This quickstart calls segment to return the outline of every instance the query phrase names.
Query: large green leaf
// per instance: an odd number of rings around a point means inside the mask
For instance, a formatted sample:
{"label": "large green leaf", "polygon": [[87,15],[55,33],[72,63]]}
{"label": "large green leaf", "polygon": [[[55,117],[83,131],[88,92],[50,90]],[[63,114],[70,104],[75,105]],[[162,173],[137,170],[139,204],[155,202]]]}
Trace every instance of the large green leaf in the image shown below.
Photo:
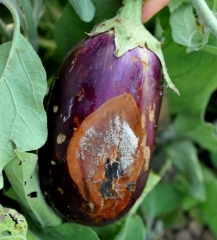
{"label": "large green leaf", "polygon": [[24,217],[15,210],[13,209],[8,208],[4,208],[1,204],[0,206],[0,239],[19,240],[26,240],[27,228],[27,223]]}
{"label": "large green leaf", "polygon": [[[167,135],[171,134],[175,137],[185,137],[190,138],[195,142],[201,146],[201,147],[210,151],[215,152],[217,151],[217,138],[216,129],[214,125],[206,122],[197,117],[193,116],[188,116],[180,113],[174,122],[173,125],[171,125],[168,131],[165,135],[167,134]],[[173,133],[170,133],[170,129],[171,131]]]}
{"label": "large green leaf", "polygon": [[200,208],[204,217],[205,221],[209,226],[212,230],[216,237],[217,237],[217,217],[216,219],[217,213],[216,203],[217,195],[217,179],[213,180],[215,181],[210,181],[206,183],[207,201],[203,203],[201,203]]}
{"label": "large green leaf", "polygon": [[78,0],[80,1],[74,0],[69,0],[69,1],[81,19],[82,20],[86,22],[90,22],[93,18],[95,13],[95,8],[91,0]]}
{"label": "large green leaf", "polygon": [[35,240],[54,240],[58,239],[71,240],[85,240],[83,239],[92,240],[99,240],[99,238],[97,235],[91,228],[84,226],[72,223],[64,223],[60,225],[55,227],[45,228],[40,228],[33,223],[35,222],[29,221],[28,220],[30,230],[29,235]]}
{"label": "large green leaf", "polygon": [[142,220],[140,216],[136,215],[130,216],[132,215],[129,215],[126,220],[125,223],[118,234],[115,236],[114,240],[133,240],[131,239],[145,240],[146,238],[146,231]]}
{"label": "large green leaf", "polygon": [[5,171],[8,178],[12,186],[12,188],[8,191],[7,195],[20,203],[25,209],[42,227],[49,226],[55,226],[59,225],[62,221],[61,220],[46,203],[40,189],[38,179],[36,168],[37,160],[37,155],[30,153],[24,153],[15,151],[16,157],[5,166]]}
{"label": "large green leaf", "polygon": [[163,49],[165,58],[170,76],[172,80],[179,90],[181,96],[175,95],[172,91],[168,91],[170,108],[171,113],[178,115],[172,131],[178,133],[177,137],[188,137],[194,140],[201,146],[209,150],[215,151],[217,147],[217,137],[215,133],[215,129],[213,125],[209,124],[204,121],[204,114],[210,97],[213,91],[215,91],[217,87],[217,72],[214,66],[217,66],[217,57],[216,55],[200,51],[187,54],[185,47],[180,46],[173,42],[171,38],[171,33],[168,27],[165,31],[166,40]]}
{"label": "large green leaf", "polygon": [[3,181],[1,172],[7,163],[15,157],[14,148],[20,151],[28,151],[37,149],[43,145],[47,137],[46,116],[43,106],[43,101],[46,91],[46,74],[39,58],[31,46],[21,34],[16,35],[16,41],[3,44],[0,47],[0,133],[0,141],[1,145],[0,150],[0,190],[3,186]]}
{"label": "large green leaf", "polygon": [[205,192],[204,179],[201,166],[198,159],[197,155],[197,151],[193,144],[189,141],[185,140],[186,141],[179,141],[175,142],[168,147],[167,150],[168,155],[173,163],[177,167],[179,171],[181,171],[183,176],[186,176],[186,180],[188,181],[188,190],[190,195],[197,199],[201,201],[204,201],[206,197]]}
{"label": "large green leaf", "polygon": [[158,217],[163,214],[166,214],[173,210],[174,210],[181,206],[181,202],[182,198],[181,194],[178,190],[177,182],[175,183],[171,182],[167,183],[163,182],[160,182],[148,195],[145,199],[143,203],[143,205],[145,209],[148,216],[153,218]]}
{"label": "large green leaf", "polygon": [[133,206],[128,214],[132,216],[134,214],[135,214],[139,207],[147,196],[154,188],[160,180],[161,178],[160,176],[156,174],[152,171],[150,171],[146,185],[141,195],[134,205]]}

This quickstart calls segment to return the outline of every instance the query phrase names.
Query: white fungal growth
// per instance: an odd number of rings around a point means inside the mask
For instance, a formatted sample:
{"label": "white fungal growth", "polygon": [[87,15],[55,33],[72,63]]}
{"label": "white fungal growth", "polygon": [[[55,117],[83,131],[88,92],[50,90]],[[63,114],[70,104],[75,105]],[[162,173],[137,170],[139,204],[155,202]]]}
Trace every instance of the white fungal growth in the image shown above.
{"label": "white fungal growth", "polygon": [[[134,161],[135,154],[138,147],[138,139],[129,125],[126,120],[122,119],[118,116],[116,116],[110,120],[105,128],[98,130],[97,127],[92,126],[86,132],[80,142],[80,153],[77,152],[77,155],[80,155],[81,159],[85,161],[86,156],[91,157],[92,161],[97,165],[101,162],[105,162],[105,159],[109,157],[113,162],[117,156],[120,160],[120,165],[122,170],[126,170]],[[90,175],[94,174],[93,171]]]}
{"label": "white fungal growth", "polygon": [[123,122],[120,138],[121,138],[119,146],[119,149],[121,153],[121,159],[120,157],[122,169],[126,169],[129,166],[134,162],[132,155],[134,155],[138,146],[138,138],[137,138],[127,122]]}

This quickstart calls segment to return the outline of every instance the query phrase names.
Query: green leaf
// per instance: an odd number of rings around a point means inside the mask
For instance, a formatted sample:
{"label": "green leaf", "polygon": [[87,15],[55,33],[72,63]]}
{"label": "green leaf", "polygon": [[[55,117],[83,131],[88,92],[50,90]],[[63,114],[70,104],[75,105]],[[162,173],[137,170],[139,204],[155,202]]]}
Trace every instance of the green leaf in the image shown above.
{"label": "green leaf", "polygon": [[185,4],[180,7],[172,12],[170,16],[170,23],[172,30],[172,34],[173,40],[179,44],[180,44],[187,47],[191,52],[192,50],[196,51],[205,46],[205,45],[208,41],[209,36],[209,32],[207,31],[203,32],[198,30],[195,17],[193,11],[193,6],[190,4]]}
{"label": "green leaf", "polygon": [[5,166],[5,171],[8,178],[12,186],[12,188],[8,191],[7,195],[13,199],[19,202],[31,216],[39,222],[42,227],[49,226],[55,226],[59,225],[62,221],[61,220],[46,203],[40,189],[36,168],[37,160],[37,155],[30,153],[26,153],[15,151],[16,157]]}
{"label": "green leaf", "polygon": [[24,217],[15,210],[14,209],[6,208],[4,208],[1,204],[0,206],[0,239],[8,239],[13,240],[11,239],[18,240],[24,240],[26,239],[27,229],[27,223]]}
{"label": "green leaf", "polygon": [[[164,31],[166,40],[165,44],[163,45],[163,49],[169,72],[171,78],[181,93],[181,97],[178,97],[170,91],[168,91],[170,108],[171,113],[178,115],[177,122],[173,131],[178,133],[178,137],[187,137],[191,138],[204,148],[214,151],[217,147],[217,141],[214,126],[205,122],[204,121],[204,114],[211,95],[217,88],[217,73],[214,67],[209,67],[217,65],[217,55],[207,53],[200,51],[187,54],[184,47],[178,45],[172,41],[171,36],[170,29],[164,27]],[[164,133],[168,135],[168,132]]]}
{"label": "green leaf", "polygon": [[212,152],[210,153],[210,157],[211,161],[215,168],[217,168],[217,151]]}
{"label": "green leaf", "polygon": [[200,204],[200,208],[204,217],[205,221],[211,229],[217,238],[217,218],[216,220],[217,212],[216,204],[217,194],[217,181],[216,179],[213,181],[211,181],[207,183],[206,184],[207,199],[206,202]]}
{"label": "green leaf", "polygon": [[120,220],[106,226],[98,227],[93,227],[92,229],[97,233],[100,238],[100,239],[105,240],[110,240],[115,238],[115,237],[118,233],[124,224],[124,222],[125,218],[124,218],[120,219]]}
{"label": "green leaf", "polygon": [[148,195],[145,199],[143,203],[143,205],[146,211],[147,215],[153,217],[153,218],[158,217],[161,215],[168,213],[173,210],[178,208],[181,204],[182,197],[181,194],[178,190],[177,186],[177,182],[173,183],[167,183],[161,182],[157,184],[157,185]]}
{"label": "green leaf", "polygon": [[1,145],[0,152],[0,190],[3,186],[3,181],[1,173],[6,164],[15,157],[13,149],[15,148],[20,151],[28,151],[37,149],[43,145],[47,137],[46,116],[43,106],[43,99],[45,95],[47,87],[46,84],[46,74],[39,58],[31,46],[20,33],[17,35],[16,41],[3,44],[0,47],[0,133],[1,131],[0,138]]}
{"label": "green leaf", "polygon": [[91,0],[78,0],[80,1],[74,0],[69,0],[70,4],[72,5],[76,12],[82,20],[86,22],[90,22],[93,18],[95,13],[95,8]]}
{"label": "green leaf", "polygon": [[201,166],[200,165],[197,155],[197,151],[193,144],[189,141],[185,140],[187,141],[178,141],[170,145],[167,149],[168,156],[169,156],[171,160],[183,175],[186,173],[189,180],[189,194],[195,198],[201,201],[204,201],[206,197],[205,192],[204,179]]}
{"label": "green leaf", "polygon": [[217,136],[216,132],[215,127],[213,124],[205,122],[204,120],[199,119],[192,116],[191,117],[181,114],[180,113],[176,119],[171,127],[176,133],[176,137],[186,137],[191,139],[198,144],[203,148],[213,152],[217,151]]}
{"label": "green leaf", "polygon": [[184,3],[189,2],[188,0],[170,0],[169,4],[168,5],[168,6],[170,10],[170,12],[172,12],[178,8]]}
{"label": "green leaf", "polygon": [[155,185],[160,181],[161,177],[156,174],[152,171],[150,171],[147,182],[142,194],[141,195],[137,200],[131,209],[129,213],[129,215],[131,215],[135,214],[137,210],[143,201],[149,193],[150,192],[154,189]]}
{"label": "green leaf", "polygon": [[28,221],[30,230],[32,235],[32,236],[37,235],[36,240],[40,239],[43,240],[52,240],[56,239],[73,240],[71,239],[80,240],[85,240],[83,239],[92,240],[99,240],[98,236],[97,235],[91,228],[84,226],[72,223],[64,223],[56,227],[42,228],[37,227],[32,221]]}
{"label": "green leaf", "polygon": [[140,216],[136,215],[130,216],[132,215],[128,215],[127,219],[126,219],[125,223],[118,234],[115,236],[114,240],[125,240],[140,239],[145,240],[146,238],[146,231],[142,220]]}

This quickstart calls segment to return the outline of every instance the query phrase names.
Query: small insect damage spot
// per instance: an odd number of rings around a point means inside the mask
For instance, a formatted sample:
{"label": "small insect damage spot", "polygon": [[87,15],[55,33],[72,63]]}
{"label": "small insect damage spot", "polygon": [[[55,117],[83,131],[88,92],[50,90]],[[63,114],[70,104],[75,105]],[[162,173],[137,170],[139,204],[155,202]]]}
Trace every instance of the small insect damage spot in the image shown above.
{"label": "small insect damage spot", "polygon": [[23,164],[25,161],[26,160],[20,160],[19,165],[19,166]]}
{"label": "small insect damage spot", "polygon": [[32,198],[37,198],[38,194],[35,190],[34,192],[32,192],[26,195],[29,197]]}
{"label": "small insect damage spot", "polygon": [[66,135],[65,135],[61,133],[57,136],[57,144],[62,144],[66,139]]}
{"label": "small insect damage spot", "polygon": [[9,213],[9,216],[15,224],[15,225],[19,224],[19,221],[14,214]]}

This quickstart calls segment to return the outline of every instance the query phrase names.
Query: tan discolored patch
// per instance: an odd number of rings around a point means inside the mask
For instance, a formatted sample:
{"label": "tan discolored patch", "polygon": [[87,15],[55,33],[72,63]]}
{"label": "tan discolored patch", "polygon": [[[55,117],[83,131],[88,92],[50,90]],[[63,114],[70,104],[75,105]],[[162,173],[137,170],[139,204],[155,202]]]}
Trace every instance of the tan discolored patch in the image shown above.
{"label": "tan discolored patch", "polygon": [[64,194],[64,190],[63,192],[62,188],[58,187],[60,188],[57,188],[57,192],[58,190],[62,196]]}
{"label": "tan discolored patch", "polygon": [[74,67],[75,63],[74,59],[71,63],[70,69],[69,70],[69,74],[71,72]]}
{"label": "tan discolored patch", "polygon": [[155,105],[154,103],[153,107],[149,107],[148,111],[149,117],[149,121],[154,123],[155,121]]}
{"label": "tan discolored patch", "polygon": [[114,217],[124,209],[128,203],[136,187],[136,183],[144,164],[145,155],[144,157],[143,141],[145,132],[142,128],[139,111],[135,101],[131,94],[125,94],[115,97],[103,104],[93,113],[86,117],[72,137],[69,144],[67,152],[67,161],[71,177],[79,188],[79,191],[85,201],[94,206],[94,212],[90,211],[91,207],[88,203],[86,207],[83,207],[82,211],[90,214],[97,219],[100,218],[110,218]]}
{"label": "tan discolored patch", "polygon": [[152,110],[150,111],[149,112],[149,120],[150,122],[154,122],[154,111]]}
{"label": "tan discolored patch", "polygon": [[56,113],[57,113],[58,109],[58,106],[53,106],[53,112]]}
{"label": "tan discolored patch", "polygon": [[91,212],[93,213],[95,208],[95,207],[94,203],[90,202],[86,204],[89,206]]}
{"label": "tan discolored patch", "polygon": [[144,60],[142,60],[143,68],[146,69],[147,69],[148,65],[148,63]]}
{"label": "tan discolored patch", "polygon": [[133,57],[132,55],[131,59],[135,62],[137,62],[141,60],[136,57]]}
{"label": "tan discolored patch", "polygon": [[144,152],[145,160],[144,171],[147,171],[149,168],[151,153],[150,148],[146,146],[145,145]]}
{"label": "tan discolored patch", "polygon": [[56,162],[52,160],[51,161],[51,165],[56,165]]}
{"label": "tan discolored patch", "polygon": [[116,18],[115,21],[117,23],[122,23],[122,20],[120,18]]}
{"label": "tan discolored patch", "polygon": [[141,120],[142,129],[145,129],[146,119],[145,115],[143,114],[142,113]]}
{"label": "tan discolored patch", "polygon": [[57,144],[62,144],[66,139],[66,135],[65,135],[61,133],[57,136]]}

